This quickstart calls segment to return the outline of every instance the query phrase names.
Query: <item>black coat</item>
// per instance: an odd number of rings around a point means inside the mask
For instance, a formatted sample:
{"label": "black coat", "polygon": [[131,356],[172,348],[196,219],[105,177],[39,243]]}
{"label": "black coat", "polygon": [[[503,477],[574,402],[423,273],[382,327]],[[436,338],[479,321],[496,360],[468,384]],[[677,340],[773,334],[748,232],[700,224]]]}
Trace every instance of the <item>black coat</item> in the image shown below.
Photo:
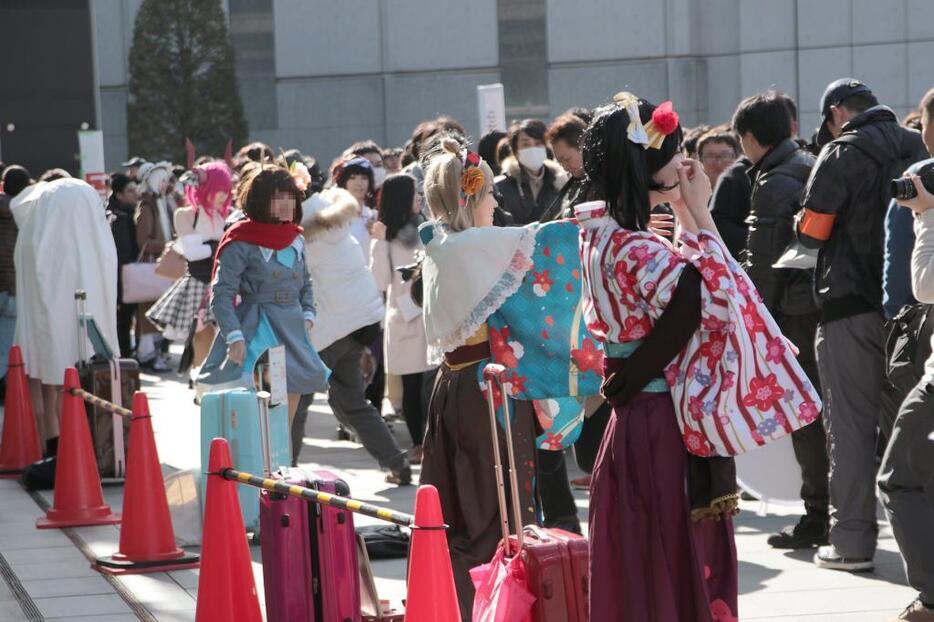
{"label": "black coat", "polygon": [[[822,318],[824,322],[882,308],[882,284],[884,219],[891,197],[889,186],[892,178],[899,176],[911,163],[928,157],[919,132],[900,127],[894,112],[883,106],[876,106],[845,123],[841,136],[824,146],[809,179],[802,204],[806,217],[799,226],[799,238],[805,246],[820,248],[814,285],[823,307]],[[829,237],[823,231],[830,226]]]}
{"label": "black coat", "polygon": [[136,205],[122,203],[112,195],[107,206],[106,212],[114,239],[119,266],[137,261],[139,250],[136,237],[136,228],[134,217]]}
{"label": "black coat", "polygon": [[501,196],[500,207],[511,215],[516,225],[523,225],[540,220],[559,193],[567,178],[566,173],[554,162],[546,161],[544,165],[544,178],[538,196],[534,197],[525,171],[514,158],[506,158],[502,164],[503,175],[497,176],[494,183]]}
{"label": "black coat", "polygon": [[815,161],[815,157],[800,148],[796,142],[789,138],[776,146],[755,166],[749,170],[752,189],[744,267],[761,295],[768,310],[786,315],[801,315],[818,311],[813,294],[813,270],[777,269],[772,267],[795,237],[795,216],[799,211],[804,188]]}
{"label": "black coat", "polygon": [[747,219],[750,209],[751,183],[747,172],[753,163],[744,155],[720,175],[711,199],[711,215],[726,246],[735,259],[740,260],[746,244],[747,232]]}

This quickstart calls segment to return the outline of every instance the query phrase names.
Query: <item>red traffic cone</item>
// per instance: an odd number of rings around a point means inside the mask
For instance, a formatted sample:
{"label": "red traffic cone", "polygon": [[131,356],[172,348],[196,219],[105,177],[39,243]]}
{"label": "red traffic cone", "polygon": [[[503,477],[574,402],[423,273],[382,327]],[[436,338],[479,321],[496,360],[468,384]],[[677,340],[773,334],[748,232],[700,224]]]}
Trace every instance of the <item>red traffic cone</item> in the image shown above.
{"label": "red traffic cone", "polygon": [[202,557],[197,596],[196,622],[208,622],[234,620],[241,622],[261,622],[262,618],[240,506],[235,482],[223,478],[218,473],[227,468],[233,468],[227,441],[222,438],[214,438],[211,443],[205,498],[204,524],[201,553]]}
{"label": "red traffic cone", "polygon": [[26,466],[41,459],[41,450],[21,351],[18,345],[13,345],[9,351],[2,437],[0,444],[0,478],[13,478],[18,476]]}
{"label": "red traffic cone", "polygon": [[37,528],[56,528],[120,523],[120,517],[104,502],[100,479],[85,410],[82,399],[71,394],[71,389],[81,388],[76,368],[68,368],[65,373],[62,405],[60,439],[56,468],[55,490],[53,507],[48,510],[46,517],[38,520],[36,524]]}
{"label": "red traffic cone", "polygon": [[137,574],[198,567],[199,555],[188,553],[175,545],[174,533],[165,494],[163,478],[154,438],[146,393],[138,392],[134,394],[129,442],[133,449],[128,458],[127,475],[125,486],[119,551],[112,556],[98,557],[93,567],[104,574]]}
{"label": "red traffic cone", "polygon": [[407,582],[408,588],[405,622],[461,622],[461,617],[456,592],[447,540],[438,492],[434,486],[424,485],[418,488],[415,505],[415,527],[412,531]]}

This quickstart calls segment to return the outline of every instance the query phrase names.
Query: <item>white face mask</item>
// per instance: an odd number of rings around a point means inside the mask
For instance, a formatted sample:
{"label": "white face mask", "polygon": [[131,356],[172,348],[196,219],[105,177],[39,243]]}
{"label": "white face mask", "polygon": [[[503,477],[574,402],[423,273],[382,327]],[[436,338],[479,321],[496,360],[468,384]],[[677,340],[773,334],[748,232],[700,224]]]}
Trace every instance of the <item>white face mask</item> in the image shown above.
{"label": "white face mask", "polygon": [[518,159],[521,164],[531,171],[536,172],[542,167],[546,157],[546,148],[541,146],[520,149],[518,152]]}
{"label": "white face mask", "polygon": [[378,166],[373,168],[374,178],[374,185],[376,189],[380,188],[383,184],[387,176],[386,168],[382,166]]}

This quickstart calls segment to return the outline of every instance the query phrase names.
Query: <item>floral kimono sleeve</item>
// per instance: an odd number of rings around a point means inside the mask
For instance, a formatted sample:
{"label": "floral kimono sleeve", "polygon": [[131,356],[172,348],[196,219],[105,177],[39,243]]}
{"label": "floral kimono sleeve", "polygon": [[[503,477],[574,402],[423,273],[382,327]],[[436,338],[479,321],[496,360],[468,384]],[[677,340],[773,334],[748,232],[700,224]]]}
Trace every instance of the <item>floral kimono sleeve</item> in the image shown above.
{"label": "floral kimono sleeve", "polygon": [[[622,326],[621,341],[630,341],[644,338],[651,330],[652,321],[660,316],[669,303],[686,264],[694,263],[703,276],[704,270],[712,268],[707,259],[698,260],[677,250],[666,241],[650,233],[619,230],[614,233],[612,253],[614,259],[613,274],[623,308],[618,319]],[[715,330],[721,328],[730,321],[728,310],[717,299],[716,274],[709,274],[703,278],[701,330]]]}
{"label": "floral kimono sleeve", "polygon": [[686,446],[693,453],[703,456],[714,455],[727,456],[739,454],[782,437],[814,421],[821,408],[821,399],[796,360],[796,352],[782,334],[751,281],[714,234],[702,230],[697,236],[687,234],[682,237],[681,257],[696,266],[702,277],[702,326],[682,352],[665,371]]}

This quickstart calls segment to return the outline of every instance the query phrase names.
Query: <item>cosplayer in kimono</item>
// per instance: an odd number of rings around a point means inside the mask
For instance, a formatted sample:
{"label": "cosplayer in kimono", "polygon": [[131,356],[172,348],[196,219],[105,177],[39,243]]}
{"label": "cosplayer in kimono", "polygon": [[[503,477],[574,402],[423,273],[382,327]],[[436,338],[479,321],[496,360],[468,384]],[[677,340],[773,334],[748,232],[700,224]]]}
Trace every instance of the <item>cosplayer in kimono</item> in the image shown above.
{"label": "cosplayer in kimono", "polygon": [[315,308],[310,277],[305,260],[303,230],[296,223],[301,220],[301,194],[288,170],[275,164],[264,164],[253,169],[238,186],[238,203],[246,217],[229,228],[219,243],[215,259],[210,307],[220,331],[201,370],[202,381],[208,385],[244,380],[244,384],[251,387],[253,366],[265,350],[276,345],[285,345],[287,385],[290,418],[295,411],[299,395],[325,391],[329,373],[312,345],[309,334],[315,320]]}
{"label": "cosplayer in kimono", "polygon": [[[518,289],[529,270],[535,246],[535,229],[493,227],[494,199],[492,170],[474,152],[465,153],[455,140],[444,139],[437,153],[430,158],[424,181],[425,194],[434,222],[424,224],[420,232],[427,252],[423,267],[423,312],[430,353],[443,358],[430,403],[420,482],[437,486],[445,519],[450,526],[447,532],[462,618],[470,620],[474,591],[468,570],[491,560],[501,538],[496,482],[493,464],[492,438],[486,401],[478,381],[479,368],[489,361],[491,351],[487,319]],[[514,402],[512,430],[518,475],[520,504],[524,523],[534,523],[535,426],[532,405],[527,401]],[[500,433],[501,452],[505,455],[505,440]]]}
{"label": "cosplayer in kimono", "polygon": [[[737,508],[735,469],[731,457],[785,435],[813,421],[820,409],[820,401],[747,276],[726,252],[706,205],[712,190],[700,164],[679,156],[681,128],[670,101],[657,107],[628,93],[620,93],[613,104],[600,108],[583,138],[584,167],[599,200],[578,205],[575,210],[581,228],[580,249],[585,295],[584,314],[591,332],[605,345],[605,380],[603,393],[614,407],[594,468],[590,508],[591,574],[590,609],[607,621],[712,622],[737,620],[737,564],[731,517]],[[678,248],[646,230],[652,206],[670,203],[682,228]]]}

